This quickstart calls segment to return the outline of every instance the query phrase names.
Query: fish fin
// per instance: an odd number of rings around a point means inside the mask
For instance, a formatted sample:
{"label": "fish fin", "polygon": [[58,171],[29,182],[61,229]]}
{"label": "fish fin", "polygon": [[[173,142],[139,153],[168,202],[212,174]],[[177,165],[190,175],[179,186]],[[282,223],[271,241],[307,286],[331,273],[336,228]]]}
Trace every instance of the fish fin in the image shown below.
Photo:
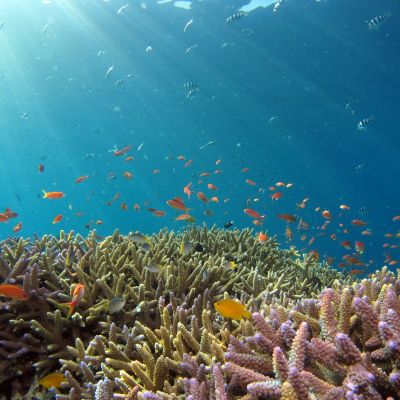
{"label": "fish fin", "polygon": [[65,303],[60,303],[61,306],[64,306],[68,307],[69,311],[68,309],[67,318],[69,318],[71,316],[75,307],[75,302],[71,302],[73,301]]}

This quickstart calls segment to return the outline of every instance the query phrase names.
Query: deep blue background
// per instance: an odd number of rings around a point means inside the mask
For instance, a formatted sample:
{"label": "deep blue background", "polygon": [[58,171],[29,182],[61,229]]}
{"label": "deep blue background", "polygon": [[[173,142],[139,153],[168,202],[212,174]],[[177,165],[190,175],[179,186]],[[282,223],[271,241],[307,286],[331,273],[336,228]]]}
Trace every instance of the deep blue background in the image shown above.
{"label": "deep blue background", "polygon": [[[184,225],[174,221],[176,214],[164,201],[182,193],[183,186],[192,180],[194,191],[219,196],[220,204],[201,205],[195,195],[188,203],[199,222],[221,225],[231,219],[239,229],[253,224],[243,212],[248,197],[261,199],[248,205],[266,216],[264,228],[284,242],[285,223],[276,218],[276,213],[287,212],[301,216],[312,225],[306,241],[317,233],[324,220],[314,209],[318,206],[331,211],[333,218],[325,237],[318,237],[312,248],[339,261],[346,252],[338,243],[343,240],[363,240],[367,246],[363,261],[375,260],[370,269],[383,264],[385,233],[397,233],[400,222],[392,222],[392,217],[400,213],[399,196],[399,74],[400,4],[391,0],[286,1],[276,15],[270,8],[260,8],[230,25],[224,21],[246,2],[194,1],[191,11],[153,2],[84,0],[58,1],[45,5],[39,1],[1,0],[0,17],[6,23],[0,33],[0,144],[0,208],[9,207],[20,215],[16,219],[0,225],[0,237],[13,236],[12,228],[18,221],[23,221],[22,235],[56,233],[61,229],[86,233],[88,222],[103,219],[104,225],[93,225],[102,236],[115,230],[154,232],[165,226],[178,229]],[[285,190],[283,198],[272,204],[268,187],[278,181],[294,182],[293,188]],[[115,144],[119,148],[131,143],[135,160],[128,163],[108,152]],[[222,174],[205,178],[219,187],[218,193],[210,193],[205,184],[197,185],[198,173],[222,169]],[[369,31],[364,21],[387,11],[394,13],[377,31]],[[371,237],[360,236],[361,229],[350,226],[352,218],[366,219],[373,233]],[[51,201],[41,199],[40,189],[64,191],[65,199]],[[195,98],[188,100],[183,85],[189,81],[197,82],[201,87]],[[365,132],[357,131],[357,121],[372,114],[376,117]],[[144,201],[149,201],[148,206],[167,211],[167,217],[157,218],[145,210]],[[182,161],[164,159],[170,155],[194,159],[192,166],[185,169]],[[306,210],[296,210],[295,204],[310,196]],[[79,185],[73,182],[79,175],[91,175],[87,181]],[[352,209],[340,217],[339,204],[348,204]],[[122,198],[110,207],[106,205],[117,191]],[[50,224],[57,213],[65,217],[59,225]],[[349,230],[349,235],[341,234],[338,225],[342,221]],[[121,176],[126,169],[135,175],[130,182]],[[199,152],[199,147],[211,140],[218,143]],[[129,73],[132,77],[119,87],[114,82],[125,78]],[[185,34],[183,28],[192,17],[195,22]],[[110,65],[115,67],[109,79],[103,78]],[[206,207],[216,213],[208,218],[202,214]],[[121,15],[117,15],[118,8],[128,3],[129,7]],[[109,183],[106,178],[114,170],[118,176]],[[258,183],[254,188],[245,183],[247,177]],[[391,257],[397,260],[400,250],[392,248]],[[129,205],[129,211],[120,210],[121,200]],[[141,204],[141,212],[132,211],[133,203]],[[185,49],[195,44],[199,47],[188,54]],[[38,163],[45,165],[44,173],[38,174]],[[338,241],[328,239],[331,233],[337,233]],[[359,207],[366,207],[366,214],[359,215]],[[247,175],[240,172],[243,167],[251,168]],[[353,113],[344,108],[350,101]],[[293,226],[295,239],[301,235]],[[148,45],[154,49],[150,54],[145,51]],[[214,163],[220,157],[222,162],[217,168]],[[153,175],[153,169],[160,169],[160,175]],[[253,29],[248,36],[243,29]]]}

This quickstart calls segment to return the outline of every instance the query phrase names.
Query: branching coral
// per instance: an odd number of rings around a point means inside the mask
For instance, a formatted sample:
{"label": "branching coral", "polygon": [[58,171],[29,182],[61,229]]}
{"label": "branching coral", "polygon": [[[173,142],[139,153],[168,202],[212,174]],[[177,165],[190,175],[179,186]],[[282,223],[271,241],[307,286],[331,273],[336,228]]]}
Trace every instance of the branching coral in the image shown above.
{"label": "branching coral", "polygon": [[[250,230],[231,231],[193,227],[179,234],[164,230],[150,238],[150,249],[136,242],[134,234],[123,236],[116,232],[110,237],[99,239],[94,231],[87,237],[61,232],[59,238],[51,236],[36,237],[32,240],[8,239],[0,244],[0,274],[2,282],[22,284],[29,297],[27,301],[0,299],[0,383],[2,391],[10,397],[15,393],[38,391],[38,378],[57,369],[65,372],[66,382],[57,394],[59,399],[105,398],[110,390],[118,398],[183,396],[189,391],[195,398],[206,389],[214,396],[224,399],[223,383],[226,375],[223,365],[230,337],[254,336],[255,345],[271,352],[282,340],[297,341],[294,327],[287,323],[285,339],[270,340],[261,328],[258,336],[251,321],[229,322],[214,313],[213,303],[227,296],[239,299],[253,310],[265,308],[272,303],[281,305],[276,311],[276,324],[295,299],[316,298],[323,288],[350,282],[348,278],[309,257],[301,257],[294,249],[280,250],[274,238],[260,244]],[[397,338],[393,336],[394,312],[397,306],[393,296],[384,303],[390,304],[381,325],[359,341],[374,340],[385,331],[385,354],[374,353],[374,358],[395,354],[398,348]],[[308,314],[304,305],[295,309],[291,318],[306,321],[313,334],[320,329],[317,306],[310,304]],[[85,294],[72,316],[67,319],[67,308],[61,304],[71,300],[71,290],[79,283],[85,285]],[[267,366],[272,371],[272,357],[251,358],[249,368],[256,362],[259,370]],[[190,255],[181,255],[179,248],[182,240],[191,242],[194,248]],[[123,309],[111,313],[109,303],[116,298],[123,300]],[[237,365],[238,359],[246,359],[242,352],[235,353],[228,350],[231,365]],[[236,270],[227,270],[224,266],[225,260],[235,260],[238,266]],[[290,357],[301,374],[301,357],[295,354]],[[342,324],[363,324],[361,316],[355,322],[346,317]],[[160,272],[151,272],[150,263],[159,264]],[[189,386],[185,378],[198,380],[199,392],[194,387],[198,384],[193,381]],[[297,375],[290,368],[285,372],[295,380]],[[201,379],[193,372],[197,370],[203,371]],[[213,370],[218,378],[210,379]],[[292,390],[288,383],[283,390]]]}

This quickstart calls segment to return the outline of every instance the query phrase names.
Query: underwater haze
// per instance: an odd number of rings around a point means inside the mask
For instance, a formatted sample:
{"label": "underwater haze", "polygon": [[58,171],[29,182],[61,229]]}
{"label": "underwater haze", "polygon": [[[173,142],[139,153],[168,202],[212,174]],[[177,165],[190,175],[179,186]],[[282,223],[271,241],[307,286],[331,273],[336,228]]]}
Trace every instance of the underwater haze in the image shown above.
{"label": "underwater haze", "polygon": [[85,234],[94,228],[100,236],[111,234],[115,229],[151,234],[164,227],[177,230],[192,223],[231,229],[249,227],[277,238],[283,248],[293,246],[354,274],[369,272],[386,263],[394,269],[400,257],[399,140],[400,3],[395,0],[341,0],[302,0],[266,1],[262,7],[243,1],[222,1],[44,0],[1,0],[0,5],[0,97],[1,151],[0,238],[49,234],[72,230]]}

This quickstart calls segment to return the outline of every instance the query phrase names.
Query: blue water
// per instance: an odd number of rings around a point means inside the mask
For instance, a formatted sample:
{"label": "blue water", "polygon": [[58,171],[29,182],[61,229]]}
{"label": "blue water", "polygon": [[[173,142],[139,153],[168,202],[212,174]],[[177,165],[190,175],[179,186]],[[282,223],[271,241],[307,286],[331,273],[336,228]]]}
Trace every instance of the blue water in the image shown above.
{"label": "blue water", "polygon": [[[386,239],[383,234],[399,232],[400,222],[391,221],[399,212],[399,73],[400,5],[397,1],[287,0],[275,15],[271,7],[258,9],[230,24],[224,21],[246,2],[193,1],[191,11],[151,1],[54,0],[47,5],[40,1],[1,0],[0,19],[5,22],[0,32],[0,47],[1,211],[7,207],[18,213],[18,217],[0,225],[0,237],[55,233],[61,229],[84,233],[94,227],[100,235],[107,235],[117,228],[122,232],[137,231],[152,233],[163,227],[181,229],[185,224],[174,219],[179,213],[167,206],[166,201],[176,196],[182,196],[198,224],[221,226],[232,219],[238,228],[253,227],[252,220],[242,212],[246,205],[266,215],[264,225],[254,228],[276,236],[284,248],[294,244],[305,251],[317,250],[321,257],[334,257],[336,265],[345,254],[355,254],[340,247],[342,240],[365,241],[365,253],[359,256],[371,270],[382,265],[387,253],[394,260],[399,259],[399,250],[383,248],[383,243],[398,244],[397,238]],[[292,223],[293,241],[288,241],[284,234],[286,223],[276,217],[276,213],[292,213],[311,224],[310,231],[299,232]],[[279,181],[294,183],[292,188],[282,188],[283,198],[272,203],[268,187]],[[376,32],[368,30],[365,21],[388,11],[393,13]],[[66,192],[65,198],[58,200],[42,199],[41,189]],[[130,162],[114,155],[112,149],[132,145]],[[199,90],[193,98],[187,99],[184,82],[198,82]],[[332,220],[325,232],[320,229],[325,220],[316,208],[331,210]],[[375,118],[364,133],[356,129],[358,121],[373,114]],[[201,190],[207,197],[218,196],[219,203],[202,204],[195,196]],[[367,228],[353,227],[350,221],[356,218],[368,221]],[[187,200],[182,188],[193,181],[191,200]],[[146,210],[150,207],[167,212],[165,217],[156,217]],[[295,205],[310,197],[307,208],[298,210]],[[81,175],[90,175],[85,182],[77,184],[73,181]],[[122,177],[124,170],[134,173],[132,181]],[[19,220],[24,225],[15,235],[12,229]],[[106,205],[117,192],[122,196],[110,206]],[[53,226],[52,221],[57,214],[63,214],[61,222]],[[206,188],[209,181],[219,188],[215,193]],[[195,22],[185,33],[182,29],[191,18]],[[372,229],[372,237],[359,234],[365,228]],[[350,211],[340,211],[339,204],[350,205]],[[258,184],[253,187],[244,182],[248,177]],[[125,4],[130,4],[119,16],[116,11]],[[114,68],[107,80],[104,75],[112,64]],[[211,172],[212,176],[199,178],[200,172]],[[185,169],[183,163],[192,158],[194,162]],[[313,235],[317,238],[310,247],[306,244]],[[213,210],[213,216],[203,215],[204,210]],[[186,49],[194,45],[198,46],[186,55]],[[44,172],[38,173],[38,164],[43,164]],[[140,205],[141,211],[132,210],[135,203]],[[222,174],[213,175],[214,169],[222,169]],[[110,172],[115,172],[115,179],[107,179]],[[339,223],[350,231],[343,234]],[[119,86],[114,85],[120,78],[125,81]],[[123,201],[129,210],[120,209]],[[215,143],[198,150],[210,141]],[[337,240],[329,238],[335,232]]]}

